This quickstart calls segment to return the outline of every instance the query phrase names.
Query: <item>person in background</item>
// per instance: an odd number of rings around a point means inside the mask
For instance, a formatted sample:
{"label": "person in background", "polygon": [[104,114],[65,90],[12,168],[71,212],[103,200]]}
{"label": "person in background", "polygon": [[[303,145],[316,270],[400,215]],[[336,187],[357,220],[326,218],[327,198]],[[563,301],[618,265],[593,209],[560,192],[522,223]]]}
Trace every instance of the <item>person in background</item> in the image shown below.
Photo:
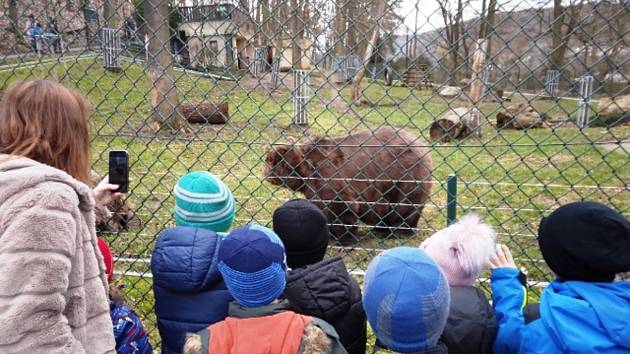
{"label": "person in background", "polygon": [[109,285],[110,283],[109,293],[110,313],[116,345],[116,350],[117,354],[152,354],[153,351],[148,339],[144,326],[133,309],[125,304],[124,297],[121,293],[120,288],[113,283],[113,277],[115,265],[113,257],[109,247],[103,238],[98,238],[98,243],[99,249],[104,259]]}
{"label": "person in background", "polygon": [[92,190],[87,185],[90,176],[88,102],[80,94],[57,83],[45,80],[18,82],[4,93],[0,106],[0,297],[0,350],[3,354],[22,353],[115,353],[115,343],[109,311],[106,270],[102,256],[98,249],[94,219],[95,203],[106,204],[121,196],[113,192],[117,186],[102,182]]}
{"label": "person in background", "polygon": [[417,248],[405,247],[398,247],[384,251],[371,261],[366,272],[363,297],[363,305],[370,325],[376,337],[375,352],[382,348],[401,353],[420,353],[443,354],[448,352],[447,347],[439,339],[445,327],[449,311],[449,288],[447,279],[437,264],[423,251]]}
{"label": "person in background", "polygon": [[541,221],[538,231],[538,243],[544,259],[557,278],[548,285],[541,294],[538,318],[531,319],[527,324],[521,308],[525,296],[518,278],[519,272],[508,248],[503,245],[497,247],[497,257],[492,260],[492,276],[493,304],[499,324],[499,330],[494,346],[494,353],[630,353],[630,281],[615,281],[615,274],[630,271],[630,223],[623,215],[604,205],[593,202],[576,202],[561,206]]}
{"label": "person in background", "polygon": [[228,305],[232,298],[222,278],[217,266],[217,254],[225,231],[229,230],[235,217],[236,203],[229,188],[217,177],[207,171],[195,171],[181,177],[174,188],[175,206],[173,214],[177,226],[165,230],[159,235],[151,260],[151,269],[153,276],[153,288],[155,296],[155,310],[158,328],[162,339],[162,354],[178,354],[182,352],[186,332],[195,332],[225,318],[228,312]]}
{"label": "person in background", "polygon": [[324,260],[330,236],[326,218],[322,211],[312,202],[302,199],[295,199],[287,202],[273,212],[273,229],[283,242],[286,251],[287,263],[290,268],[287,275],[287,283],[284,295],[293,311],[302,314],[320,318],[334,326],[343,345],[350,354],[365,354],[367,335],[366,317],[362,307],[361,290],[355,279],[349,274],[341,257],[335,257]]}
{"label": "person in background", "polygon": [[474,286],[479,276],[489,265],[490,260],[496,256],[495,240],[497,236],[491,226],[483,223],[477,215],[470,214],[461,218],[461,220],[434,234],[423,242],[420,247],[439,265],[449,282],[451,299],[448,320],[442,338],[448,348],[449,354],[463,354],[468,353],[491,354],[498,327],[494,312],[483,291]]}
{"label": "person in background", "polygon": [[38,22],[37,21],[31,30],[31,39],[34,47],[34,51],[38,54],[42,52],[42,39],[43,31],[40,23]]}
{"label": "person in background", "polygon": [[49,38],[48,46],[52,48],[47,48],[55,53],[61,53],[61,42],[60,33],[55,20],[53,18],[49,18],[48,23],[45,30],[45,34],[47,34]]}
{"label": "person in background", "polygon": [[286,281],[286,269],[284,248],[281,239],[271,230],[258,225],[247,225],[238,228],[229,233],[219,248],[218,259],[218,267],[235,302],[230,303],[229,314],[226,319],[188,336],[184,350],[184,354],[219,354],[236,353],[259,354],[339,354],[346,353],[333,327],[321,319],[299,314],[289,310],[288,302],[279,300],[285,289]]}

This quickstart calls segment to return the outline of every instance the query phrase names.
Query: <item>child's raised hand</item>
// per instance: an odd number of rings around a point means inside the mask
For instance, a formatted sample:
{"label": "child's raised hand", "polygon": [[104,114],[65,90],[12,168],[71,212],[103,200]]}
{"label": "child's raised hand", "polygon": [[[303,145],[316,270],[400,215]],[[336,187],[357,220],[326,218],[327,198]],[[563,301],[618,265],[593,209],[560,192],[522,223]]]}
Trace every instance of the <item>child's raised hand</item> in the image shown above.
{"label": "child's raised hand", "polygon": [[509,249],[506,245],[498,244],[496,246],[496,257],[490,260],[490,264],[492,269],[499,268],[517,268],[512,255]]}

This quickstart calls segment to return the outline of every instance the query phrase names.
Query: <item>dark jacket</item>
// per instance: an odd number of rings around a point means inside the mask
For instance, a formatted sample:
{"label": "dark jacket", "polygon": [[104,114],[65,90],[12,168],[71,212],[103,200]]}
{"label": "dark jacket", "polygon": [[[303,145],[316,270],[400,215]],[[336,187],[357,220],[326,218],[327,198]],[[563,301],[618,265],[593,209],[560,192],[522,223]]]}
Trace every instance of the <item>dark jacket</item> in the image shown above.
{"label": "dark jacket", "polygon": [[153,275],[153,286],[155,297],[155,310],[162,343],[162,354],[182,353],[186,332],[195,333],[213,323],[223,320],[227,315],[229,303],[232,299],[217,268],[217,253],[222,236],[208,230],[189,227],[176,227],[163,231],[158,238],[151,260],[151,268]]}
{"label": "dark jacket", "polygon": [[[241,306],[235,302],[230,303],[229,310],[229,317],[226,322],[221,322],[197,332],[201,339],[202,353],[209,353],[208,345],[213,341],[212,333],[212,329],[218,326],[225,326],[230,327],[227,323],[228,319],[232,321],[232,329],[223,332],[223,334],[232,333],[232,338],[229,339],[221,337],[221,343],[239,343],[241,348],[253,347],[258,351],[267,353],[269,349],[277,346],[271,343],[275,340],[277,345],[286,343],[291,340],[286,339],[286,326],[273,326],[274,315],[291,313],[295,316],[301,316],[290,311],[288,302],[286,300],[281,302],[258,307],[246,308]],[[317,327],[327,336],[330,341],[330,354],[347,354],[339,339],[338,335],[333,327],[329,324],[321,319],[308,316],[308,325],[313,325]],[[248,324],[256,326],[263,323],[265,330],[257,336],[247,338],[247,341],[242,342],[237,329],[247,325],[240,320],[248,320],[252,320],[256,319],[257,325],[255,325],[251,322]],[[303,350],[303,341],[305,337],[301,335],[302,344],[297,354],[309,354]],[[237,351],[233,348],[222,347],[224,352],[236,352],[240,353],[244,351]],[[310,343],[319,349],[323,349],[321,343]],[[255,350],[247,350],[246,353],[251,353]],[[269,322],[268,325],[263,322]]]}
{"label": "dark jacket", "polygon": [[334,326],[345,348],[350,354],[359,353],[364,354],[366,347],[366,317],[362,305],[361,290],[356,281],[348,272],[340,256],[335,257],[310,265],[289,271],[287,278],[287,284],[284,296],[288,299],[291,307],[295,312],[320,318]]}
{"label": "dark jacket", "polygon": [[476,354],[491,353],[498,329],[498,325],[492,308],[483,292],[478,288],[467,286],[450,286],[451,301],[448,319],[442,338],[443,342],[447,345],[449,354],[458,354],[462,353]]}

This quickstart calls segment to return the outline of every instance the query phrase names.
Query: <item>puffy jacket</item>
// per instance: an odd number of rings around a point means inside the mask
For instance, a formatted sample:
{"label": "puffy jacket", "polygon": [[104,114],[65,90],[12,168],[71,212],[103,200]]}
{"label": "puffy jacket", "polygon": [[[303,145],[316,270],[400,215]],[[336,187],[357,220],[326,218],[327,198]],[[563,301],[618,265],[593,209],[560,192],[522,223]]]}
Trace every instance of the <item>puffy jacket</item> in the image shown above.
{"label": "puffy jacket", "polygon": [[494,312],[483,292],[477,288],[469,286],[450,286],[451,300],[449,314],[446,326],[441,338],[448,348],[449,354],[480,353],[492,353],[492,348],[497,332],[498,327]]}
{"label": "puffy jacket", "polygon": [[541,293],[540,318],[526,325],[522,310],[523,292],[518,279],[518,271],[513,268],[499,268],[492,271],[493,302],[499,326],[499,330],[494,346],[495,353],[630,353],[630,282],[597,283],[577,281],[554,281]]}
{"label": "puffy jacket", "polygon": [[138,317],[135,311],[120,301],[110,300],[110,311],[116,344],[116,350],[117,354],[152,354],[153,350],[149,342],[146,331],[141,321]]}
{"label": "puffy jacket", "polygon": [[335,257],[310,265],[289,271],[287,278],[287,284],[284,296],[289,301],[291,309],[299,313],[319,318],[331,324],[337,332],[343,345],[348,353],[365,353],[366,345],[366,317],[362,305],[361,291],[356,281],[348,272],[341,258]]}
{"label": "puffy jacket", "polygon": [[223,320],[227,315],[229,303],[232,299],[217,268],[217,253],[222,236],[210,230],[188,227],[176,227],[163,231],[158,239],[152,256],[151,265],[157,322],[162,341],[162,354],[175,354],[182,353],[186,332],[194,333],[201,330],[211,324]]}

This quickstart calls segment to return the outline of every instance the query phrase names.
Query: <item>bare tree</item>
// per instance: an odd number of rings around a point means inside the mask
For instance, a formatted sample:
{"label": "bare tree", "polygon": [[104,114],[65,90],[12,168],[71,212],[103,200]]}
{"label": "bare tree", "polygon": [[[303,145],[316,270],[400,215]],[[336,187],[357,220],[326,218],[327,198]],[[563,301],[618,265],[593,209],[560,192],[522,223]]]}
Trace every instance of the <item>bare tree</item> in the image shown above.
{"label": "bare tree", "polygon": [[118,9],[119,7],[118,0],[103,0],[102,7],[103,5],[103,14],[104,22],[106,27],[116,29],[120,28],[120,17],[118,14]]}
{"label": "bare tree", "polygon": [[372,17],[373,26],[372,31],[365,50],[364,53],[362,66],[358,71],[353,79],[352,101],[357,102],[360,97],[360,86],[366,72],[366,68],[371,58],[380,35],[381,27],[381,23],[384,19],[387,5],[387,0],[373,0],[372,8],[370,12]]}
{"label": "bare tree", "polygon": [[468,47],[464,37],[463,11],[466,4],[463,0],[437,0],[445,27],[445,48],[450,59],[450,65],[451,65],[449,78],[452,83],[455,83],[460,75],[460,67],[463,60],[468,57]]}
{"label": "bare tree", "polygon": [[552,39],[552,48],[549,57],[549,63],[548,68],[551,70],[562,70],[570,39],[575,32],[576,27],[579,22],[580,15],[585,0],[571,0],[568,7],[562,6],[562,0],[554,0],[552,23],[550,31]]}
{"label": "bare tree", "polygon": [[170,37],[168,21],[169,8],[167,0],[146,0],[145,4],[144,13],[146,19],[147,31],[153,37],[149,37],[148,54],[148,76],[152,86],[150,94],[153,111],[151,117],[155,130],[162,130],[166,128],[171,132],[177,132],[184,127],[184,120],[178,111],[179,102],[174,80],[173,59],[169,49],[170,45]]}

